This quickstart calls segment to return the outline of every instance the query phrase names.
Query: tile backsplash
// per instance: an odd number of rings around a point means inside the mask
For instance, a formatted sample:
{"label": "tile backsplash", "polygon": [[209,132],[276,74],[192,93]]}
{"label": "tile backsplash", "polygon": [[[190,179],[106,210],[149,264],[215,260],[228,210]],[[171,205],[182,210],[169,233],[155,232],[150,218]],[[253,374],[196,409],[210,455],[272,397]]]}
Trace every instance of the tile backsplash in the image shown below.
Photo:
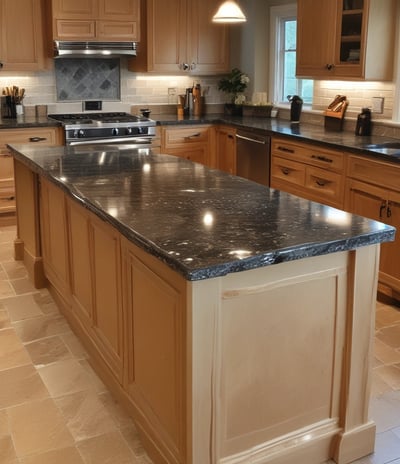
{"label": "tile backsplash", "polygon": [[[205,93],[206,104],[213,104],[210,108],[220,108],[226,97],[218,89],[219,76],[165,76],[130,72],[127,68],[126,59],[122,57],[118,66],[119,78],[117,76],[117,68],[102,70],[102,64],[97,64],[96,72],[92,75],[82,63],[78,65],[75,59],[70,59],[68,66],[55,64],[56,69],[33,73],[0,73],[0,88],[15,85],[26,88],[25,105],[47,104],[50,113],[82,112],[82,100],[98,99],[103,100],[103,111],[125,111],[130,112],[132,108],[150,106],[163,112],[173,112],[178,99],[178,94],[184,94],[187,87],[192,87],[194,83],[199,83]],[[346,95],[350,103],[346,113],[346,120],[352,123],[363,106],[371,107],[373,97],[384,97],[384,114],[373,114],[373,119],[381,123],[375,127],[400,127],[399,123],[391,122],[395,92],[394,83],[388,82],[314,81],[314,98],[313,111],[308,116],[308,122],[318,124],[323,121],[322,112],[337,93]],[[93,59],[82,60],[88,62]]]}
{"label": "tile backsplash", "polygon": [[64,101],[101,100],[120,100],[120,60],[115,58],[103,59],[94,58],[88,59],[79,58],[74,60],[70,58],[66,59],[61,58],[54,61],[55,69],[56,91],[56,97],[59,102]]}

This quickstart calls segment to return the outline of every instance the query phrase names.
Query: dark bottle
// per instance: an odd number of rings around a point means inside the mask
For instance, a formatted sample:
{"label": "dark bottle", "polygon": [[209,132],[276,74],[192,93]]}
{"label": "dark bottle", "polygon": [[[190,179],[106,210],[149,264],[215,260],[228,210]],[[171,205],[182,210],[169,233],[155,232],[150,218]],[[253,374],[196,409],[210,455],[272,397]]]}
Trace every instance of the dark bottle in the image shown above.
{"label": "dark bottle", "polygon": [[290,94],[287,98],[291,104],[290,118],[291,122],[295,123],[300,122],[300,118],[302,107],[303,101],[299,96],[295,95],[291,96]]}
{"label": "dark bottle", "polygon": [[362,112],[358,115],[357,120],[355,132],[355,135],[364,136],[370,136],[371,134],[371,112],[369,108],[362,108]]}

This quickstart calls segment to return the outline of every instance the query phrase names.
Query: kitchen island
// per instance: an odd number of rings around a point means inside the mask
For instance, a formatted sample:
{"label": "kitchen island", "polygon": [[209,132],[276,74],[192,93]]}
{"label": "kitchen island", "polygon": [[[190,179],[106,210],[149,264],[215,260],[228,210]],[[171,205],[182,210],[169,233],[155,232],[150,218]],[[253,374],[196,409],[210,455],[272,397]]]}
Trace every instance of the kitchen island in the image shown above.
{"label": "kitchen island", "polygon": [[34,148],[26,145],[11,147],[14,156],[17,203],[16,258],[24,261],[35,286],[48,286],[68,320],[91,354],[92,363],[102,378],[134,418],[146,449],[156,463],[206,464],[249,463],[320,463],[332,458],[339,464],[348,462],[374,451],[375,426],[368,416],[372,341],[380,242],[394,240],[394,228],[306,200],[169,155],[152,155],[148,151],[120,152],[117,147],[77,148],[70,147]]}

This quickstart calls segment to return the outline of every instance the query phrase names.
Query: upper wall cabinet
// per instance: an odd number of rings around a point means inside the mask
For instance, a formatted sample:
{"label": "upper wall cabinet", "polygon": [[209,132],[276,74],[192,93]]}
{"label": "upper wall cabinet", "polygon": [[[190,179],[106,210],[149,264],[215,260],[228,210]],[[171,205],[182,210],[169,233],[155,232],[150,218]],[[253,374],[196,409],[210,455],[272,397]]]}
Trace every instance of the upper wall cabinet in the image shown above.
{"label": "upper wall cabinet", "polygon": [[140,0],[51,0],[52,12],[53,39],[74,41],[72,40],[87,41],[138,41],[140,37]]}
{"label": "upper wall cabinet", "polygon": [[45,68],[43,31],[42,12],[42,1],[36,0],[1,0],[0,5],[0,61],[3,71],[33,71]]}
{"label": "upper wall cabinet", "polygon": [[393,78],[394,47],[396,0],[318,0],[298,0],[297,51],[296,77],[305,77],[319,79],[389,80]]}
{"label": "upper wall cabinet", "polygon": [[229,70],[229,54],[228,31],[226,26],[212,23],[211,19],[216,9],[216,0],[142,0],[141,4],[142,18],[142,39],[138,49],[138,56],[130,61],[128,68],[132,71],[163,73],[192,73],[196,74],[223,73]]}

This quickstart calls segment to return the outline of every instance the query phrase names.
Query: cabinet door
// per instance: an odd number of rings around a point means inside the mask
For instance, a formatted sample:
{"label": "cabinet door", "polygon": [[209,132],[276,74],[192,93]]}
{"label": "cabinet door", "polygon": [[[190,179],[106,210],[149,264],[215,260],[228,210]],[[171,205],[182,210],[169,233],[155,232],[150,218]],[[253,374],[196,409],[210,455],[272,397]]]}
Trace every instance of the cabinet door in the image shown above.
{"label": "cabinet door", "polygon": [[320,76],[327,76],[334,68],[335,41],[336,37],[337,5],[342,0],[320,0],[316,2],[315,0],[298,0],[297,5],[297,30],[296,75],[301,76],[311,76],[315,77]]}
{"label": "cabinet door", "polygon": [[0,61],[3,65],[3,71],[26,71],[43,69],[45,64],[44,51],[44,43],[42,21],[42,2],[38,0],[1,0],[0,5]]}
{"label": "cabinet door", "polygon": [[139,0],[99,0],[98,19],[103,20],[126,21],[139,21]]}
{"label": "cabinet door", "polygon": [[114,228],[92,216],[91,221],[91,259],[93,286],[93,313],[92,317],[93,331],[93,337],[99,349],[115,376],[122,382],[122,365],[123,337],[122,333],[123,325],[122,317],[121,276],[120,243],[119,234]]}
{"label": "cabinet door", "polygon": [[[147,49],[148,71],[161,72],[179,72],[182,68],[186,59],[187,51],[187,44],[186,1],[182,0],[148,0],[147,5]],[[136,64],[132,63],[133,67]]]}
{"label": "cabinet door", "polygon": [[94,19],[97,15],[97,0],[52,0],[52,10],[54,18],[65,19]]}
{"label": "cabinet door", "polygon": [[180,463],[187,462],[186,445],[186,429],[185,425],[187,393],[186,376],[186,360],[185,356],[187,340],[185,339],[186,327],[186,315],[185,306],[186,300],[185,281],[165,266],[158,260],[141,251],[126,241],[124,248],[124,281],[126,285],[125,300],[127,318],[126,329],[127,370],[125,380],[125,387],[138,410],[148,411],[150,415],[151,431],[148,421],[144,421],[138,416],[138,424],[150,435],[163,436],[165,445],[170,449],[168,462]]}
{"label": "cabinet door", "polygon": [[393,47],[395,28],[396,0],[328,0],[322,0],[318,2],[311,0],[298,0],[297,45],[297,58],[296,75],[300,77],[335,79],[343,78],[349,79],[391,80],[393,76]]}
{"label": "cabinet door", "polygon": [[139,0],[99,0],[99,12],[98,19],[96,23],[96,38],[100,40],[107,40],[122,41],[126,40],[133,41],[138,41],[140,38],[139,15]]}
{"label": "cabinet door", "polygon": [[60,295],[67,295],[69,287],[68,260],[68,244],[65,196],[62,190],[56,187],[51,183],[42,178],[40,185],[40,226],[42,242],[42,251],[45,273],[48,279],[56,289]]}
{"label": "cabinet door", "polygon": [[9,213],[15,211],[15,194],[14,179],[13,158],[6,148],[5,150],[0,150],[0,213]]}
{"label": "cabinet door", "polygon": [[216,13],[217,6],[215,0],[191,0],[190,5],[189,18],[188,39],[190,44],[188,60],[192,71],[201,73],[212,72],[225,72],[229,70],[228,28],[224,25],[212,23],[211,18]]}
{"label": "cabinet door", "polygon": [[217,129],[217,168],[222,170],[231,174],[236,174],[236,140],[235,136],[236,130],[232,128],[221,128],[223,127]]}
{"label": "cabinet door", "polygon": [[72,299],[72,307],[74,315],[86,331],[107,364],[110,370],[118,380],[122,383],[122,349],[123,345],[122,324],[121,272],[120,249],[120,241],[117,231],[97,218],[72,200],[68,200],[68,213],[71,278],[70,286]]}
{"label": "cabinet door", "polygon": [[[347,181],[346,198],[346,207],[351,213],[363,216],[385,223],[392,225],[398,229],[400,226],[400,194],[386,189],[355,180],[351,179]],[[400,242],[397,237],[394,242],[389,242],[381,244],[380,270],[379,281],[400,292],[400,268],[398,264],[400,260]]]}

